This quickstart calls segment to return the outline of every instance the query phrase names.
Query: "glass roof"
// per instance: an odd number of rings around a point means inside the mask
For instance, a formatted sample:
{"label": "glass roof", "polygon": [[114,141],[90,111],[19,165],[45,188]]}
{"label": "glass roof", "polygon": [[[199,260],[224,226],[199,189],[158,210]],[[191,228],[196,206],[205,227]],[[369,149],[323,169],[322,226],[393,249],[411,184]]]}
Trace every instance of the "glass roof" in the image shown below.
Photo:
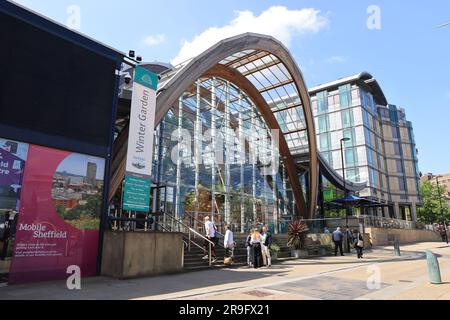
{"label": "glass roof", "polygon": [[[293,155],[304,154],[309,152],[309,147],[306,122],[303,108],[299,94],[293,79],[291,75],[285,66],[277,57],[272,54],[262,50],[246,50],[234,54],[222,60],[220,64],[224,65],[237,70],[249,80],[261,94],[271,108],[274,115],[278,122]],[[169,83],[172,78],[184,69],[188,65],[190,61],[186,61],[167,73],[162,75],[159,87],[162,88]],[[206,82],[201,84],[208,90],[208,83]],[[238,96],[231,98],[237,100]]]}
{"label": "glass roof", "polygon": [[291,75],[282,62],[274,55],[264,51],[249,50],[237,53],[221,61],[220,64],[236,69],[250,81],[266,100],[279,124],[289,146],[292,154],[309,153],[309,148],[304,111],[298,91]]}

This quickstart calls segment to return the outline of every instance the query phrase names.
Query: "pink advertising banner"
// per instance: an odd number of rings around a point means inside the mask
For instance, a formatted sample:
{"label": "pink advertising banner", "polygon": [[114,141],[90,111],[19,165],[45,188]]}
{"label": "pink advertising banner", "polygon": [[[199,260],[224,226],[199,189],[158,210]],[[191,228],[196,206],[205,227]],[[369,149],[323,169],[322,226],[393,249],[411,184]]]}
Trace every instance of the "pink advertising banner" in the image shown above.
{"label": "pink advertising banner", "polygon": [[30,145],[23,176],[19,215],[16,230],[12,261],[8,283],[15,284],[30,282],[63,279],[69,277],[66,273],[68,267],[74,265],[79,266],[83,277],[96,275],[96,266],[98,250],[100,214],[102,201],[103,187],[104,159],[97,158],[38,146]]}

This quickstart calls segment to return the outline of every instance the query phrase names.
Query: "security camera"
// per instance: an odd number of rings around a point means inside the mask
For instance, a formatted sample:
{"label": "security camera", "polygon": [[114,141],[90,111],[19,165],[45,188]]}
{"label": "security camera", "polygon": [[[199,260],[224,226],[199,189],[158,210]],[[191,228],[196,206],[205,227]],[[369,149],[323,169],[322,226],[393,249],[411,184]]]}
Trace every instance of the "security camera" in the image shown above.
{"label": "security camera", "polygon": [[128,74],[126,74],[124,78],[126,84],[130,84],[130,83],[132,79],[132,77]]}
{"label": "security camera", "polygon": [[130,50],[129,53],[129,57],[131,58],[135,58],[135,51],[134,50]]}

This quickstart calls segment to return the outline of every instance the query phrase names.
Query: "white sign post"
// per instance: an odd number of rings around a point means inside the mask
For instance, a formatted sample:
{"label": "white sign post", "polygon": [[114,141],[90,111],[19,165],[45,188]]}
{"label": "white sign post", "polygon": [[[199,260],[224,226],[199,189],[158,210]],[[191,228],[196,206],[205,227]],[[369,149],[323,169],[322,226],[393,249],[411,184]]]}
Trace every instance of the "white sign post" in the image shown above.
{"label": "white sign post", "polygon": [[156,95],[158,80],[157,75],[140,66],[136,66],[134,75],[134,79],[131,108],[129,136],[126,165],[126,170],[124,194],[124,210],[146,212],[150,212],[150,198],[151,178],[153,154],[156,101]]}

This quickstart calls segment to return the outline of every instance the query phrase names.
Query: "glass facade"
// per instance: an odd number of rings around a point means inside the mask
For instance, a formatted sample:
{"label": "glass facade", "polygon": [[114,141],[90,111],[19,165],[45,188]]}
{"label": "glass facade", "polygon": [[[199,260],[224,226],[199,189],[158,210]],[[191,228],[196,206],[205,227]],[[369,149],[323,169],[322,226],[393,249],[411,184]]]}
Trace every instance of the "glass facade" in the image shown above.
{"label": "glass facade", "polygon": [[[324,86],[316,93],[311,94],[313,106],[318,106],[313,109],[318,129],[317,137],[319,142],[319,150],[328,163],[335,169],[337,173],[341,173],[344,165],[347,180],[354,182],[366,182],[369,187],[358,193],[359,195],[386,204],[386,208],[382,211],[386,217],[392,215],[393,207],[397,217],[400,217],[399,204],[410,203],[413,214],[417,205],[420,205],[419,188],[419,176],[417,153],[411,123],[407,122],[404,110],[393,105],[382,105],[379,98],[369,85],[362,85],[360,81],[356,80],[340,85],[332,84],[328,87]],[[340,141],[343,137],[351,140],[344,143],[344,164],[341,159]],[[374,215],[379,210],[372,210]],[[328,100],[323,96],[328,94]]]}
{"label": "glass facade", "polygon": [[[155,180],[167,190],[164,198],[166,210],[181,218],[191,216],[201,220],[206,216],[214,217],[219,226],[223,223],[230,223],[234,231],[245,232],[256,223],[263,223],[269,226],[275,231],[280,221],[295,214],[295,206],[289,180],[275,144],[276,138],[252,100],[234,84],[218,78],[199,79],[190,92],[186,92],[167,114],[157,129],[154,165]],[[279,113],[279,117],[287,115]]]}

